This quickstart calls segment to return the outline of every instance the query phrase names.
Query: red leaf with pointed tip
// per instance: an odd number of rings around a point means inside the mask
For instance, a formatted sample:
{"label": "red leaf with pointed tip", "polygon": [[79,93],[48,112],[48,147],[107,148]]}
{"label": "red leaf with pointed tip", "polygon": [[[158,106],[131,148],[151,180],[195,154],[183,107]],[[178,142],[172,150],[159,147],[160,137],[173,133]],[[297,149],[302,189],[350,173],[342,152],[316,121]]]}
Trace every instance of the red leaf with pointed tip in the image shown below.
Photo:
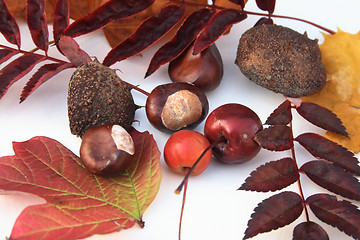
{"label": "red leaf with pointed tip", "polygon": [[286,100],[276,108],[271,114],[266,121],[265,124],[272,125],[288,125],[292,120],[291,106],[291,102],[287,100]]}
{"label": "red leaf with pointed tip", "polygon": [[189,15],[172,39],[164,45],[156,52],[151,60],[150,64],[146,73],[145,78],[152,74],[154,72],[162,65],[174,59],[182,53],[195,39],[200,32],[207,24],[214,13],[214,12],[208,9],[203,8]]}
{"label": "red leaf with pointed tip", "polygon": [[347,149],[328,139],[320,135],[313,133],[304,133],[295,138],[295,141],[297,141],[314,156],[320,159],[326,160],[332,162],[336,166],[340,167],[356,175],[360,176],[360,168],[358,159],[354,155],[354,154]]}
{"label": "red leaf with pointed tip", "polygon": [[26,18],[28,25],[33,41],[37,47],[47,52],[49,43],[48,42],[49,35],[48,31],[48,27],[45,14],[45,0],[27,0],[26,14]]}
{"label": "red leaf with pointed tip", "polygon": [[140,133],[133,128],[131,132],[135,146],[135,153],[132,164],[121,175],[109,178],[96,176],[89,173],[82,165],[79,158],[57,141],[44,137],[36,137],[24,142],[13,144],[15,155],[0,158],[0,189],[19,191],[35,194],[45,199],[47,203],[28,207],[17,218],[11,233],[10,239],[60,239],[74,239],[85,238],[95,234],[102,234],[109,233],[133,226],[136,221],[143,227],[142,215],[155,197],[159,188],[161,177],[160,153],[153,138],[148,132]]}
{"label": "red leaf with pointed tip", "polygon": [[74,67],[75,66],[71,63],[51,63],[53,64],[48,64],[44,65],[37,70],[36,72],[28,81],[22,92],[20,99],[20,103],[22,102],[41,85],[54,76],[60,72],[68,68]]}
{"label": "red leaf with pointed tip", "polygon": [[264,164],[259,167],[254,171],[249,176],[238,190],[248,190],[253,191],[264,192],[280,190],[290,185],[295,182],[299,179],[299,175],[297,167],[293,159],[291,158],[285,158],[278,160],[269,162]]}
{"label": "red leaf with pointed tip", "polygon": [[347,201],[340,201],[334,196],[326,194],[316,194],[307,198],[306,202],[308,203],[311,209],[318,218],[322,221],[335,227],[344,232],[355,239],[360,239],[360,212],[358,208],[354,205]]}
{"label": "red leaf with pointed tip", "polygon": [[63,36],[59,39],[58,44],[58,46],[60,50],[63,54],[73,65],[77,67],[88,62],[92,61],[92,60],[88,54],[83,50],[79,47],[78,43],[71,37],[67,36]]}
{"label": "red leaf with pointed tip", "polygon": [[163,8],[160,12],[158,16],[154,16],[150,17],[143,22],[134,32],[130,37],[121,43],[116,46],[108,53],[103,62],[104,66],[109,66],[115,63],[116,61],[120,61],[139,53],[157,41],[161,37],[169,31],[174,25],[180,21],[185,12],[185,8],[181,6],[170,5]]}
{"label": "red leaf with pointed tip", "polygon": [[293,147],[293,141],[292,132],[290,128],[290,127],[283,125],[273,125],[258,132],[254,138],[255,141],[263,148],[274,151],[282,151],[290,149]]}
{"label": "red leaf with pointed tip", "polygon": [[233,9],[225,9],[216,13],[211,19],[204,29],[197,38],[194,44],[193,54],[196,55],[198,54],[212,44],[222,35],[226,32],[228,28],[234,24],[239,22],[247,18],[246,13]]}
{"label": "red leaf with pointed tip", "polygon": [[279,228],[287,225],[291,223],[297,219],[301,214],[303,210],[303,206],[301,197],[296,193],[287,191],[275,195],[263,201],[255,208],[250,220],[249,219],[247,230],[246,228],[244,239],[250,238],[260,233],[268,232]]}
{"label": "red leaf with pointed tip", "polygon": [[243,0],[229,0],[229,1],[239,5],[242,7],[242,10],[245,6],[245,1]]}
{"label": "red leaf with pointed tip", "polygon": [[10,43],[17,45],[20,50],[21,43],[20,32],[20,31],[15,19],[11,13],[8,9],[4,0],[0,0],[0,31],[4,36],[6,40]]}
{"label": "red leaf with pointed tip", "polygon": [[0,49],[0,64],[4,63],[5,62],[10,59],[10,58],[18,53],[18,51],[10,49]]}
{"label": "red leaf with pointed tip", "polygon": [[153,4],[154,0],[120,0],[110,0],[99,7],[92,12],[85,16],[77,20],[71,24],[65,30],[63,34],[69,36],[74,37],[78,36],[94,31],[107,25],[112,21],[128,17],[140,12],[146,9]]}
{"label": "red leaf with pointed tip", "polygon": [[351,174],[347,172],[343,169],[332,165],[326,162],[316,160],[305,163],[300,169],[302,171],[313,181],[317,184],[326,189],[332,192],[340,195],[347,198],[356,200],[360,200],[360,181]]}
{"label": "red leaf with pointed tip", "polygon": [[59,37],[68,26],[69,24],[69,4],[68,0],[58,0],[55,6],[54,13],[53,28],[53,32],[54,40],[57,41],[58,41]]}
{"label": "red leaf with pointed tip", "polygon": [[344,136],[348,137],[348,134],[340,119],[331,111],[317,104],[309,102],[302,102],[300,106],[296,108],[296,109],[301,116],[313,124],[319,127],[332,132],[340,134]]}
{"label": "red leaf with pointed tip", "polygon": [[299,224],[294,228],[293,235],[293,240],[329,240],[328,234],[326,232],[320,225],[314,222],[308,221],[309,222],[304,222]]}
{"label": "red leaf with pointed tip", "polygon": [[39,62],[45,60],[45,57],[40,55],[30,54],[24,54],[24,55],[16,59],[3,68],[0,72],[0,99],[2,98],[7,91],[10,86],[24,76]]}
{"label": "red leaf with pointed tip", "polygon": [[268,11],[270,14],[274,12],[275,4],[276,0],[256,0],[256,3],[257,5],[261,10]]}

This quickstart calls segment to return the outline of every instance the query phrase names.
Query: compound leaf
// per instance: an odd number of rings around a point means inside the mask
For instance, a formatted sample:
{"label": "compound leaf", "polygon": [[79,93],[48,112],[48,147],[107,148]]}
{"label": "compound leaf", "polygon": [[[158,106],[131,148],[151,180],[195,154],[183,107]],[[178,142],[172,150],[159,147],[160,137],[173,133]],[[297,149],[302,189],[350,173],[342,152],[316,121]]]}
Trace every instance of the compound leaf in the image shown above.
{"label": "compound leaf", "polygon": [[290,149],[293,147],[293,139],[292,132],[290,128],[290,127],[283,125],[273,125],[258,132],[254,138],[255,141],[263,148],[274,151],[282,151]]}
{"label": "compound leaf", "polygon": [[272,125],[287,125],[292,121],[291,106],[291,102],[288,100],[286,100],[276,108],[270,115],[267,119],[265,123],[265,124]]}

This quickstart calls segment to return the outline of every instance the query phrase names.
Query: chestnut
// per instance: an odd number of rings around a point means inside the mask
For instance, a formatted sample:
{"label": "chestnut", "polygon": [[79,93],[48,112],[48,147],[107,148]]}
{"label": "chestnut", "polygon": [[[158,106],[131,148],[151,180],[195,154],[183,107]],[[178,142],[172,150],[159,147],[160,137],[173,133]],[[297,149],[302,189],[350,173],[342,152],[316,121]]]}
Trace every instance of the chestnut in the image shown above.
{"label": "chestnut", "polygon": [[169,64],[168,71],[170,79],[174,82],[185,82],[190,83],[198,87],[204,91],[209,91],[215,89],[220,83],[222,79],[223,75],[223,64],[221,56],[219,51],[216,45],[214,43],[195,56],[193,53],[194,44],[191,44],[180,56],[173,60]]}
{"label": "chestnut", "polygon": [[146,102],[146,112],[148,120],[153,126],[159,130],[167,132],[173,132],[181,129],[195,127],[204,120],[208,112],[209,104],[205,93],[197,87],[188,83],[169,83],[157,86],[149,95]]}
{"label": "chestnut", "polygon": [[97,175],[106,176],[112,176],[120,174],[129,167],[135,150],[134,143],[131,136],[124,128],[119,125],[107,124],[109,125],[104,125],[93,127],[87,130],[83,136],[80,148],[80,159],[89,172]]}

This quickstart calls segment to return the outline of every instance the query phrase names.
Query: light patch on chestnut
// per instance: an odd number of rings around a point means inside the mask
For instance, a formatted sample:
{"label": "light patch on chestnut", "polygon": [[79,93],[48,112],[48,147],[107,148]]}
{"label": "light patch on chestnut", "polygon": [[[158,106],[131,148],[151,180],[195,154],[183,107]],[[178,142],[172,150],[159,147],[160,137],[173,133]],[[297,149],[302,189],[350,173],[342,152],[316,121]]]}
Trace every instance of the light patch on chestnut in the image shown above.
{"label": "light patch on chestnut", "polygon": [[187,90],[182,90],[173,94],[168,97],[162,111],[161,115],[161,119],[164,126],[171,130],[175,131],[185,127],[197,121],[201,118],[202,114],[202,105],[200,100],[197,95]]}
{"label": "light patch on chestnut", "polygon": [[111,135],[116,146],[118,150],[121,150],[126,152],[131,155],[132,155],[135,153],[135,149],[133,140],[131,136],[124,128],[119,125],[113,125],[111,131]]}

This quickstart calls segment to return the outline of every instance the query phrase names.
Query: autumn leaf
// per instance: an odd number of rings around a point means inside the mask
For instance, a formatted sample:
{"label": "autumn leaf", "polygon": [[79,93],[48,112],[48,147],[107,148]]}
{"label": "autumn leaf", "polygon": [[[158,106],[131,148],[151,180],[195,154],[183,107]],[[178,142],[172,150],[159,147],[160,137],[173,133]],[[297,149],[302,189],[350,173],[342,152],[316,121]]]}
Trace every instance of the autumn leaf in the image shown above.
{"label": "autumn leaf", "polygon": [[328,75],[328,81],[324,88],[318,93],[308,97],[304,97],[303,100],[313,102],[325,107],[331,110],[341,119],[349,134],[349,138],[328,132],[325,136],[356,153],[360,152],[360,129],[359,125],[360,121],[360,97],[359,93],[360,89],[360,70],[358,66],[360,65],[360,50],[358,46],[360,45],[360,32],[356,34],[351,34],[338,30],[337,34],[331,35],[324,34],[325,42],[319,46],[322,54],[322,60]]}
{"label": "autumn leaf", "polygon": [[255,135],[254,139],[262,148],[273,151],[282,151],[291,149],[293,146],[293,138],[291,128],[285,125],[273,125],[260,131]]}
{"label": "autumn leaf", "polygon": [[35,194],[45,199],[47,203],[27,207],[17,219],[13,227],[10,239],[76,239],[88,237],[94,234],[105,234],[131,227],[136,223],[143,227],[142,215],[157,194],[161,178],[160,153],[153,138],[148,132],[140,133],[133,129],[131,133],[133,137],[136,151],[131,166],[120,176],[109,178],[101,177],[90,174],[80,163],[79,158],[57,141],[46,137],[35,137],[25,142],[18,142],[13,144],[15,155],[0,158],[0,189],[19,191]]}
{"label": "autumn leaf", "polygon": [[307,222],[303,222],[299,224],[294,228],[293,235],[293,240],[329,240],[328,234],[326,232],[320,225],[314,222],[308,221]]}

